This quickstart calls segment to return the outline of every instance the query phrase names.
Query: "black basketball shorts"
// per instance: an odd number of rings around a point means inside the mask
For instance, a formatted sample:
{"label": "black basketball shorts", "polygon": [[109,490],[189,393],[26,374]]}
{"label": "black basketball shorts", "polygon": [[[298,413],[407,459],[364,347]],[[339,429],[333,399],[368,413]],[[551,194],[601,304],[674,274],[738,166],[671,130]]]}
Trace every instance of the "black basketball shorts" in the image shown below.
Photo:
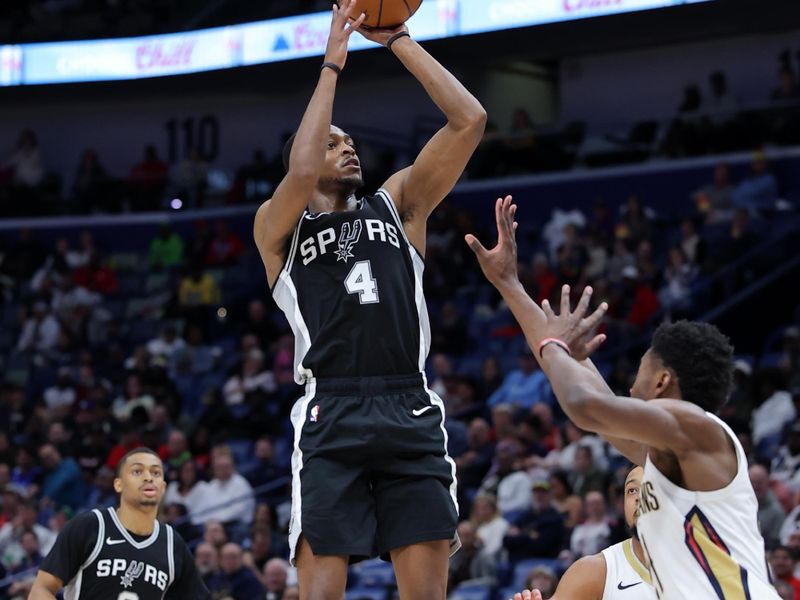
{"label": "black basketball shorts", "polygon": [[441,399],[426,387],[422,374],[410,376],[312,380],[306,384],[306,393],[294,406],[292,412],[295,440],[292,461],[292,511],[289,536],[292,564],[301,534],[306,539],[315,555],[348,555],[351,562],[378,555],[386,557],[391,550],[426,541],[451,540],[451,552],[458,549],[458,541],[455,535],[458,518],[456,495],[455,465],[446,452],[447,437],[444,427],[444,405]]}

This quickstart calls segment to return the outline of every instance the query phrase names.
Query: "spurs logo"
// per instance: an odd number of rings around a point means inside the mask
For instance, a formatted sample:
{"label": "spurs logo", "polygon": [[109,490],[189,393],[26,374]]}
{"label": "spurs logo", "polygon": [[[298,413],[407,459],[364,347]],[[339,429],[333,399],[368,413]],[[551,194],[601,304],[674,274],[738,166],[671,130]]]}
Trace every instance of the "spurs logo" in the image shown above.
{"label": "spurs logo", "polygon": [[134,580],[140,577],[144,571],[145,566],[143,562],[139,561],[132,561],[121,578],[121,585],[126,588],[132,587]]}
{"label": "spurs logo", "polygon": [[348,259],[353,257],[352,248],[359,240],[362,229],[362,224],[359,218],[352,223],[346,222],[342,225],[342,229],[338,241],[338,250],[334,251],[337,256],[337,262],[341,260],[347,263]]}

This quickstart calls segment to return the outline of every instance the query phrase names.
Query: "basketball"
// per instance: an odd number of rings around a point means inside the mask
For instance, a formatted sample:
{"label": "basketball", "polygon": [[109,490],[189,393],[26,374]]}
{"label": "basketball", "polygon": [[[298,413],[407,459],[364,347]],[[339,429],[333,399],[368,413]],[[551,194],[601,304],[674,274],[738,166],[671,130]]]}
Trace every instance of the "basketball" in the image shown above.
{"label": "basketball", "polygon": [[423,0],[357,0],[355,10],[353,15],[356,19],[362,12],[367,14],[363,25],[373,28],[394,28],[406,22],[418,9]]}

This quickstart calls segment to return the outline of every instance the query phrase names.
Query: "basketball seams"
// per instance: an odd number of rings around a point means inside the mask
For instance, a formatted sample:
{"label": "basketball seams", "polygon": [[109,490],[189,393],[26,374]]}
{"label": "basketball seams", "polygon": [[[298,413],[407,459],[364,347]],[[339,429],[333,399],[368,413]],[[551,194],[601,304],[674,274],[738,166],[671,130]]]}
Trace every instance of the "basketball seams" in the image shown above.
{"label": "basketball seams", "polygon": [[379,2],[377,21],[376,27],[380,28],[381,24],[381,20],[383,8],[383,0],[378,0]]}

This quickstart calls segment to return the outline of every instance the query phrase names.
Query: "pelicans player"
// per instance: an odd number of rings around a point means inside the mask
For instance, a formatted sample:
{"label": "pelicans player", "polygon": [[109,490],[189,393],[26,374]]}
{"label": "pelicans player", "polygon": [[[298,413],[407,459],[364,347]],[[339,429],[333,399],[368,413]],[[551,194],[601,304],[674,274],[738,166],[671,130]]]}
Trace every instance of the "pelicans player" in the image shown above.
{"label": "pelicans player", "polygon": [[683,321],[658,327],[649,350],[643,355],[630,397],[616,397],[587,357],[606,337],[591,337],[592,328],[598,324],[608,306],[604,304],[586,318],[592,291],[587,287],[574,313],[570,309],[569,286],[563,287],[560,313],[557,317],[546,300],[541,310],[525,292],[517,276],[514,207],[509,197],[496,203],[498,245],[488,252],[472,234],[466,237],[488,279],[498,288],[523,330],[552,385],[560,406],[578,427],[603,435],[635,464],[645,465],[637,527],[657,596],[665,600],[778,600],[766,566],[764,543],[757,524],[757,501],[748,477],[746,455],[734,432],[714,414],[728,398],[732,377],[732,352],[730,343],[713,325]]}
{"label": "pelicans player", "polygon": [[[626,479],[624,491],[624,506],[626,522],[632,533],[631,538],[610,547],[595,555],[583,557],[571,566],[564,574],[551,600],[656,600],[656,595],[651,585],[651,579],[645,561],[644,553],[637,534],[636,522],[643,469],[637,466],[631,470]],[[514,600],[543,600],[539,590],[524,590],[521,594],[516,594]]]}

